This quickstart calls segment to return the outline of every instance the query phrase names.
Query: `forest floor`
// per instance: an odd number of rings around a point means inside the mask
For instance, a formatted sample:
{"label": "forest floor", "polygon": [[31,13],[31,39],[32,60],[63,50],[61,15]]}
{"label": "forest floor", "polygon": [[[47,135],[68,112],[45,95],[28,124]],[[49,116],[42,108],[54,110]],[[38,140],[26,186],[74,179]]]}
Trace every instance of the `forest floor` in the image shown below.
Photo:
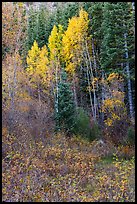
{"label": "forest floor", "polygon": [[109,152],[106,155],[100,154],[99,149],[100,144],[96,141],[90,142],[81,139],[77,137],[71,138],[65,138],[63,135],[59,134],[52,137],[48,136],[45,145],[41,142],[31,144],[26,150],[22,143],[22,148],[17,144],[16,137],[10,137],[2,141],[8,145],[8,149],[2,160],[2,201],[9,202],[75,202],[129,202],[135,202],[135,170],[134,157],[126,159],[117,157],[116,155]]}

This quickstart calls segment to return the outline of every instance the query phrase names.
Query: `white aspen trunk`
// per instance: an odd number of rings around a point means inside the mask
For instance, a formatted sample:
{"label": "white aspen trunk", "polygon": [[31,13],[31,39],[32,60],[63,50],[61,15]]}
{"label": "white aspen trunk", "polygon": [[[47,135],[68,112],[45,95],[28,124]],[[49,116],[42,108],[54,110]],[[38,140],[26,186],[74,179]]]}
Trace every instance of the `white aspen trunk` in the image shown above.
{"label": "white aspen trunk", "polygon": [[56,77],[55,75],[56,79],[56,113],[58,113],[58,91],[59,93],[58,86],[58,66],[56,64]]}
{"label": "white aspen trunk", "polygon": [[132,2],[132,5],[135,11],[135,2]]}
{"label": "white aspen trunk", "polygon": [[132,2],[132,10],[135,11],[135,4],[134,3],[136,2]]}
{"label": "white aspen trunk", "polygon": [[[92,40],[92,49],[93,57],[93,61],[95,73],[95,77],[97,78],[97,65],[95,53],[94,41],[94,37]],[[96,107],[98,111],[98,105],[97,96],[96,98],[96,104],[97,102]],[[97,84],[97,91],[99,87],[98,85],[98,81],[96,82]]]}
{"label": "white aspen trunk", "polygon": [[127,41],[127,33],[124,33],[124,37],[125,41],[124,43],[125,51],[125,58],[127,59],[126,66],[127,81],[128,85],[128,96],[129,104],[130,116],[133,120],[133,108],[132,95],[131,84],[130,75],[129,60],[128,62],[129,58],[128,54]]}
{"label": "white aspen trunk", "polygon": [[[134,16],[135,9],[135,5],[133,4],[136,2],[132,2],[132,11]],[[133,32],[134,30],[134,37],[135,35],[135,18],[134,20],[134,24],[133,22],[134,27]]]}
{"label": "white aspen trunk", "polygon": [[77,110],[78,106],[77,98],[76,87],[75,80],[75,76],[73,74],[73,86],[74,98],[74,102]]}
{"label": "white aspen trunk", "polygon": [[[97,78],[97,66],[95,52],[94,43],[94,39],[92,39],[92,50],[93,58],[93,62],[95,71],[95,75]],[[98,87],[98,82],[97,85]]]}
{"label": "white aspen trunk", "polygon": [[86,70],[88,82],[88,88],[90,99],[91,110],[94,120],[95,120],[94,110],[92,98],[91,93],[91,89],[89,75],[89,69],[87,56],[85,52],[84,53],[85,56],[86,60],[85,58],[86,64],[87,69]]}
{"label": "white aspen trunk", "polygon": [[[102,83],[101,97],[101,108],[104,102],[104,84]],[[101,118],[103,124],[104,118],[104,114],[101,110]],[[104,81],[104,72],[102,70],[102,81]]]}
{"label": "white aspen trunk", "polygon": [[[83,102],[83,97],[81,91],[80,94],[80,102],[82,107],[84,103]],[[81,74],[83,69],[82,65],[81,64],[80,66],[81,70],[80,68]]]}
{"label": "white aspen trunk", "polygon": [[[97,102],[95,90],[94,83],[93,84],[93,88],[94,102],[94,118],[96,121],[97,107]],[[86,50],[89,62],[91,73],[92,81],[94,79],[92,65],[89,53],[87,43],[87,41],[85,41],[86,45]]]}

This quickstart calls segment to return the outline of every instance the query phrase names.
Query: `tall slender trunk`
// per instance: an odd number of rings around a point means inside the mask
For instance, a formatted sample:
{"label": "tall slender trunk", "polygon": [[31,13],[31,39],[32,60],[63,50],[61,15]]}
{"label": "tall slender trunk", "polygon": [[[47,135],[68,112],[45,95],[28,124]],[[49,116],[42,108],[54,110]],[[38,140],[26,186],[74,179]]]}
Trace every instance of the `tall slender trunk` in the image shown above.
{"label": "tall slender trunk", "polygon": [[95,119],[94,110],[92,98],[91,91],[90,80],[89,73],[89,69],[87,56],[85,52],[84,51],[86,65],[87,69],[86,69],[88,84],[88,88],[90,100],[91,111],[93,116],[94,121]]}
{"label": "tall slender trunk", "polygon": [[124,43],[125,53],[125,57],[127,61],[126,62],[126,70],[127,78],[128,92],[128,98],[129,104],[130,116],[133,120],[133,109],[132,94],[131,83],[130,74],[129,59],[128,51],[127,42],[127,33],[124,33]]}
{"label": "tall slender trunk", "polygon": [[[94,39],[92,39],[92,50],[93,58],[93,62],[95,71],[95,75],[97,78],[97,65],[95,52],[94,41]],[[97,85],[98,87],[98,82]]]}
{"label": "tall slender trunk", "polygon": [[133,17],[133,21],[134,29],[133,27],[134,35],[135,37],[135,16],[134,18],[135,12],[135,7],[134,3],[136,2],[132,2],[132,9],[133,15],[132,13]]}
{"label": "tall slender trunk", "polygon": [[[93,61],[95,73],[95,77],[97,78],[97,65],[95,52],[94,39],[93,37],[92,42],[92,47]],[[97,109],[98,111],[98,101],[96,96]],[[98,82],[99,81],[96,82],[97,86],[97,91],[99,87]]]}
{"label": "tall slender trunk", "polygon": [[56,113],[58,113],[58,91],[59,93],[58,86],[58,66],[56,62],[56,75],[55,73],[56,81],[56,103],[55,101],[56,105]]}
{"label": "tall slender trunk", "polygon": [[77,110],[78,106],[77,97],[76,89],[75,76],[73,74],[73,86],[74,98],[74,102]]}
{"label": "tall slender trunk", "polygon": [[[87,43],[87,41],[85,41],[86,45],[86,50],[89,62],[89,63],[91,74],[92,82],[94,78],[93,72],[92,65],[92,64],[89,53]],[[94,103],[94,120],[96,120],[97,110],[97,102],[95,90],[94,83],[93,84],[93,89]]]}
{"label": "tall slender trunk", "polygon": [[[102,86],[101,91],[101,108],[102,106],[103,105],[105,96],[104,95],[104,84],[102,82],[102,84],[101,88]],[[101,110],[101,119],[103,125],[104,118],[104,114]],[[104,73],[102,69],[102,81],[104,81]]]}
{"label": "tall slender trunk", "polygon": [[[82,92],[80,90],[80,103],[83,108],[84,105],[83,100],[84,100]],[[82,75],[83,68],[81,64],[80,67],[80,75]],[[85,78],[87,77],[85,76],[84,76]],[[81,76],[80,79],[82,78]],[[83,78],[82,80],[84,80]]]}
{"label": "tall slender trunk", "polygon": [[132,8],[134,12],[135,10],[135,2],[132,2]]}

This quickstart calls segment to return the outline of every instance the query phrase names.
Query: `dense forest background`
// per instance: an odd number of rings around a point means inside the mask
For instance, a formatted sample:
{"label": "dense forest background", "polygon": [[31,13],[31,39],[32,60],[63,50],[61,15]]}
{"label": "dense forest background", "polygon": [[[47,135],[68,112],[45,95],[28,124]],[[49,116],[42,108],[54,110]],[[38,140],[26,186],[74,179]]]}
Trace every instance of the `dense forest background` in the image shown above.
{"label": "dense forest background", "polygon": [[[60,134],[68,141],[74,143],[73,138],[83,141],[91,143],[98,140],[104,144],[108,141],[113,147],[120,148],[120,152],[125,153],[127,158],[134,148],[135,136],[135,39],[135,2],[2,2],[2,109],[3,147],[2,151],[4,160],[16,152],[20,151],[26,155],[30,153],[32,147],[38,151],[36,156],[41,155],[39,150],[49,145],[53,137],[56,141]],[[36,146],[41,143],[40,147]]]}

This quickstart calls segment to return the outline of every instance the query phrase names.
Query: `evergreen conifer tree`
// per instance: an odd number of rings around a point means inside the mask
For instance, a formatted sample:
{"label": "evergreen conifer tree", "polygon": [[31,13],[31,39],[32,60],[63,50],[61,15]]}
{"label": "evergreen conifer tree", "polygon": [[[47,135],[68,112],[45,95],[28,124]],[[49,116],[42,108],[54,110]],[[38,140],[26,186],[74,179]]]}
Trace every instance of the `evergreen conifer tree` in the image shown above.
{"label": "evergreen conifer tree", "polygon": [[103,38],[101,46],[101,58],[100,60],[102,69],[104,70],[106,74],[109,74],[113,72],[118,72],[125,76],[127,82],[126,83],[127,90],[125,90],[127,93],[130,113],[131,119],[133,116],[133,109],[132,94],[131,77],[135,78],[134,77],[134,67],[133,63],[134,49],[134,30],[133,28],[134,26],[132,7],[131,3],[124,2],[120,2],[116,3],[105,2],[104,4],[103,11],[103,20],[101,28],[102,30]]}
{"label": "evergreen conifer tree", "polygon": [[72,92],[70,87],[70,83],[67,82],[67,76],[65,72],[63,72],[61,79],[61,80],[58,86],[59,90],[58,97],[58,112],[55,113],[56,125],[57,130],[61,130],[64,131],[68,134],[72,133],[73,131],[74,124],[74,120],[75,108],[73,100],[73,92]]}

